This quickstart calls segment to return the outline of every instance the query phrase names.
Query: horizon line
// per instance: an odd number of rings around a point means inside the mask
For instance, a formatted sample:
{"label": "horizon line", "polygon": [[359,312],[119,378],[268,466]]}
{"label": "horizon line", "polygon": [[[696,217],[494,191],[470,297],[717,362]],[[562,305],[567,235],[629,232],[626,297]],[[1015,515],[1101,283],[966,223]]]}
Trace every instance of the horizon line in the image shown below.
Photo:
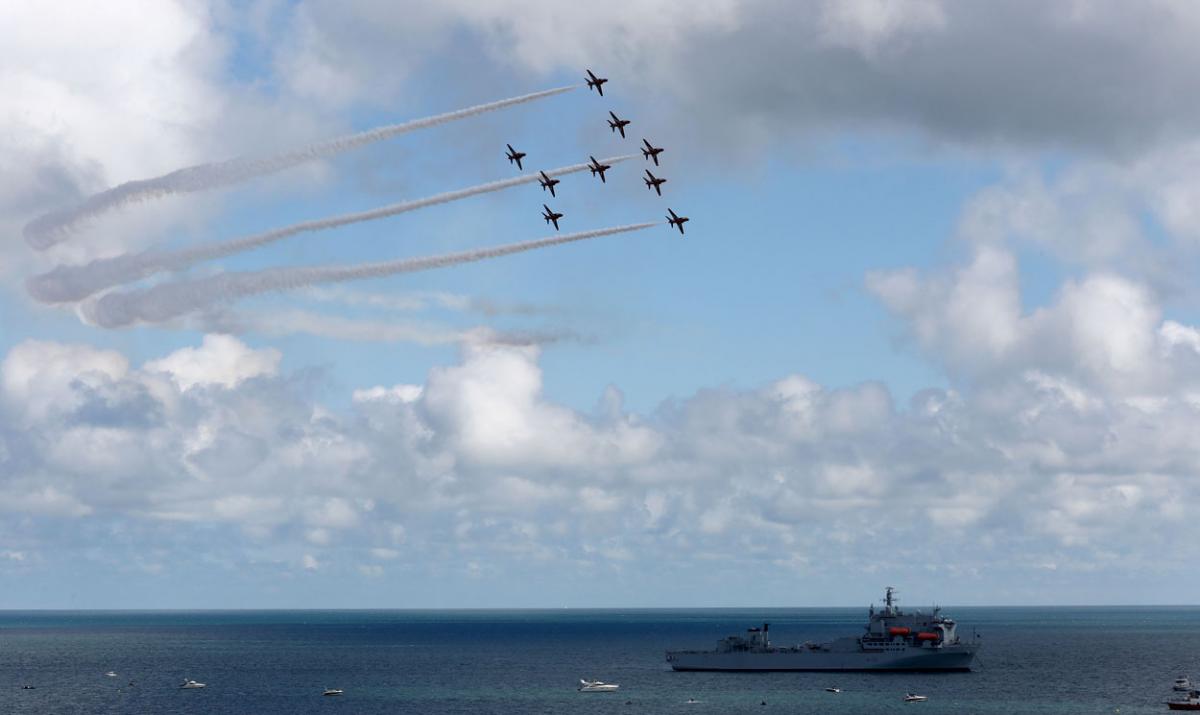
{"label": "horizon line", "polygon": [[[428,607],[422,606],[378,607],[234,607],[188,608],[179,607],[79,608],[58,607],[40,608],[0,607],[0,614],[11,613],[184,613],[307,612],[366,612],[373,611],[402,612],[494,612],[499,611],[520,612],[603,611],[675,611],[726,610],[730,611],[765,610],[861,610],[860,606],[521,606],[517,607],[491,606]],[[965,608],[1200,608],[1200,604],[1170,603],[1116,603],[1070,604],[1033,603],[1029,604],[923,604],[910,607],[913,611],[927,608],[954,609]]]}

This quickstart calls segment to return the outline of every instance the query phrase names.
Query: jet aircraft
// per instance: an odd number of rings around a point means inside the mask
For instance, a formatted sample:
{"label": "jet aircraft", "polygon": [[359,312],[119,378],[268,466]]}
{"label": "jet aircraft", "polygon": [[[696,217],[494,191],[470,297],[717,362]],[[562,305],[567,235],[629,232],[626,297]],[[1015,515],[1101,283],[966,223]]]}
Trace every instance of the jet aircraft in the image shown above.
{"label": "jet aircraft", "polygon": [[625,127],[632,122],[629,120],[622,120],[610,110],[610,115],[612,119],[607,121],[611,130],[620,132],[622,138],[625,138]]}
{"label": "jet aircraft", "polygon": [[655,177],[647,168],[646,173],[648,178],[643,179],[648,189],[653,188],[659,196],[662,196],[661,191],[661,184],[666,183],[668,179]]}
{"label": "jet aircraft", "polygon": [[684,234],[683,224],[691,219],[687,218],[689,217],[676,215],[672,210],[668,208],[669,217],[667,217],[669,225],[677,227],[682,235]]}
{"label": "jet aircraft", "polygon": [[539,171],[540,175],[539,183],[544,190],[548,189],[553,197],[556,196],[554,186],[561,182],[560,180],[551,178],[543,171]]}
{"label": "jet aircraft", "polygon": [[556,230],[559,230],[558,219],[562,218],[565,214],[552,211],[547,205],[543,204],[545,210],[542,215],[547,224],[552,223]]}
{"label": "jet aircraft", "polygon": [[655,165],[659,166],[658,154],[664,151],[664,148],[659,148],[653,147],[646,139],[642,139],[645,146],[642,150],[645,159],[652,159]]}
{"label": "jet aircraft", "polygon": [[610,165],[604,164],[600,164],[594,157],[589,155],[591,162],[589,166],[592,175],[594,176],[598,174],[601,179],[602,183],[606,183],[605,175],[604,172],[612,167]]}
{"label": "jet aircraft", "polygon": [[609,80],[606,78],[600,78],[595,76],[589,68],[587,71],[587,85],[590,89],[594,89],[598,92],[600,96],[603,96],[603,92],[602,85]]}
{"label": "jet aircraft", "polygon": [[521,159],[525,157],[526,153],[517,151],[509,144],[507,144],[508,151],[506,155],[511,164],[515,162],[519,170],[523,170]]}

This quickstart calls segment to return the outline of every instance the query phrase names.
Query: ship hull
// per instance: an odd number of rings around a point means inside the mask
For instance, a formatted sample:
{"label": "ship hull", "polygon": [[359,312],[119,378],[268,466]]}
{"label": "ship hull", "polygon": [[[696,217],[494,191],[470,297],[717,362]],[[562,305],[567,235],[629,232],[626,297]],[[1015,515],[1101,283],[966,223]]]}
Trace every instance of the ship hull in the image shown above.
{"label": "ship hull", "polygon": [[975,648],[964,646],[949,646],[935,651],[912,649],[919,652],[895,653],[806,651],[730,652],[672,651],[667,654],[669,664],[675,671],[795,671],[956,672],[969,672],[975,657]]}

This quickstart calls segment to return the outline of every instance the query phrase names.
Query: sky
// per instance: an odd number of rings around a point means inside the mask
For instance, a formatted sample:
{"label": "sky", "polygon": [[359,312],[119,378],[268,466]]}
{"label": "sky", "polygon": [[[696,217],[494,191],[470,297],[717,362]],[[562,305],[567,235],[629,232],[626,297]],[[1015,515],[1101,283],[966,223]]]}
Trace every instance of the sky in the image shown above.
{"label": "sky", "polygon": [[[77,4],[71,12],[16,0],[0,12],[0,435],[0,608],[503,608],[864,605],[895,585],[910,604],[1195,604],[1200,414],[1200,178],[1199,6],[1190,2],[859,0],[618,0],[601,4],[276,0]],[[627,155],[602,184],[585,172],[563,175],[554,199],[532,182],[369,221],[288,236],[254,249],[183,263],[178,252],[516,177],[504,144],[526,151],[526,172]],[[556,235],[540,216],[543,202],[564,214],[560,235],[649,222],[654,226],[464,264],[339,282],[312,282],[313,269],[465,252]],[[568,91],[346,148],[279,160],[335,138],[558,87]],[[642,137],[665,149],[657,169],[637,152]],[[114,266],[165,266],[96,284]],[[668,179],[660,199],[639,180],[646,168]],[[582,84],[585,68],[609,79],[602,97]],[[667,207],[691,218],[684,237],[665,223]],[[624,140],[605,124],[608,110],[632,121]]]}

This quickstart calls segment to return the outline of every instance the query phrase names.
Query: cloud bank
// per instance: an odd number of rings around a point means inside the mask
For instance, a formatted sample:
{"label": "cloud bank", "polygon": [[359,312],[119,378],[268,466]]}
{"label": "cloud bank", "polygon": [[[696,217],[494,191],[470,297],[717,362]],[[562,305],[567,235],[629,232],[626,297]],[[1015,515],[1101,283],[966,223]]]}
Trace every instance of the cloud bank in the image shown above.
{"label": "cloud bank", "polygon": [[[1050,582],[1066,588],[1093,578],[1135,577],[1164,588],[1160,598],[1172,599],[1170,563],[1146,555],[1172,552],[1200,536],[1185,506],[1196,498],[1200,454],[1192,437],[1200,421],[1200,333],[1124,302],[1118,317],[1149,340],[1145,372],[1186,369],[1189,388],[1143,380],[1125,397],[1044,364],[970,392],[927,389],[903,406],[878,382],[831,390],[795,374],[751,390],[705,389],[641,415],[627,412],[618,389],[610,387],[590,414],[567,408],[543,395],[539,348],[491,342],[481,335],[465,345],[459,363],[432,369],[422,383],[357,388],[348,407],[335,408],[314,398],[310,380],[280,372],[280,353],[219,335],[136,367],[118,353],[76,344],[25,341],[0,362],[1,405],[0,464],[10,536],[21,519],[48,525],[38,540],[27,526],[14,548],[51,559],[63,540],[105,524],[140,530],[227,527],[242,535],[229,543],[176,545],[254,572],[253,555],[268,551],[280,572],[339,572],[336,563],[373,563],[372,578],[441,569],[465,580],[475,564],[489,563],[500,585],[505,573],[556,572],[586,589],[593,579],[686,571],[699,562],[710,575],[749,567],[766,574],[764,597],[785,601],[796,579],[854,576],[866,586],[923,564],[954,577],[950,597],[1019,599]],[[703,598],[680,598],[679,603],[736,600],[744,594],[727,586]],[[1063,311],[1075,300],[1110,300],[1105,286],[1063,298]],[[1072,349],[1088,353],[1104,340],[1075,336]],[[947,339],[975,340],[947,327]]]}
{"label": "cloud bank", "polygon": [[883,0],[708,0],[683,6],[669,2],[621,2],[599,6],[550,6],[531,0],[502,6],[452,1],[422,13],[420,24],[387,3],[359,0],[351,4],[308,0],[297,5],[293,19],[297,40],[279,49],[280,62],[309,70],[294,80],[304,86],[315,76],[334,79],[347,100],[379,91],[368,79],[370,68],[392,64],[419,66],[421,57],[467,32],[478,38],[477,45],[503,63],[534,74],[592,66],[619,80],[612,91],[656,98],[701,127],[705,138],[766,149],[782,137],[853,130],[915,131],[933,139],[968,146],[1055,147],[1117,156],[1193,135],[1200,129],[1200,79],[1190,70],[1200,58],[1194,38],[1200,29],[1200,9],[1193,3],[1163,0],[1132,4],[1101,2],[1048,3],[1024,0],[999,4],[981,1]]}

